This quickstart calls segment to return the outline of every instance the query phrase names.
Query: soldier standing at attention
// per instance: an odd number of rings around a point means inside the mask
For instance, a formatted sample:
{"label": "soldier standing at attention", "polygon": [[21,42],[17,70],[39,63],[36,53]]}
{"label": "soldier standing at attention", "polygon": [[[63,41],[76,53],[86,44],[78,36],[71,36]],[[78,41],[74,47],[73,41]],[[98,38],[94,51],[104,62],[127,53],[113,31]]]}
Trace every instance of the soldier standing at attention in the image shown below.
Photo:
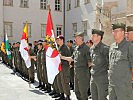
{"label": "soldier standing at attention", "polygon": [[[128,26],[127,29],[127,40],[132,43],[132,47],[133,45],[133,26]],[[132,71],[131,70],[132,74],[132,87],[133,85],[133,64],[132,66],[130,62],[130,66]]]}
{"label": "soldier standing at attention", "polygon": [[112,44],[110,48],[109,55],[109,65],[110,63],[109,70],[109,100],[133,100],[132,83],[131,76],[131,72],[129,66],[130,63],[133,67],[133,47],[131,43],[127,41],[126,42],[125,35],[125,24],[121,23],[117,23],[119,24],[114,24],[112,25],[114,40],[115,38],[115,43]]}
{"label": "soldier standing at attention", "polygon": [[[34,70],[34,59],[31,59],[31,66],[28,70],[29,74],[29,78],[31,78],[28,80],[32,82],[30,83],[34,83],[34,77],[35,79]],[[27,44],[29,45],[29,52],[30,56],[35,56],[34,50],[32,48],[32,44],[31,43]]]}
{"label": "soldier standing at attention", "polygon": [[[55,100],[61,100],[59,99],[64,100],[65,99],[64,96],[65,93],[67,97],[65,98],[68,100],[70,100],[70,88],[69,84],[70,80],[70,75],[69,62],[65,60],[61,60],[62,68],[62,70],[59,74],[58,81],[57,79],[58,82],[59,90],[61,94],[60,98]],[[64,36],[60,35],[56,38],[58,39],[59,51],[63,56],[69,57],[71,55],[69,50],[67,46],[65,45],[64,40]]]}
{"label": "soldier standing at attention", "polygon": [[[70,87],[72,91],[74,88],[74,63],[72,61],[70,64]],[[70,51],[72,57],[72,55],[74,50],[73,45],[73,41],[72,40],[68,40],[67,43],[68,44],[66,44]]]}
{"label": "soldier standing at attention", "polygon": [[102,41],[104,33],[103,31],[95,29],[93,29],[92,32],[92,40],[94,44],[93,45],[90,49],[91,53],[92,64],[90,64],[91,68],[91,79],[90,86],[91,84],[90,89],[91,87],[92,100],[107,100],[106,95],[107,97],[108,91],[108,73],[107,69],[108,71],[109,59],[109,47],[106,45],[102,43]]}
{"label": "soldier standing at attention", "polygon": [[60,55],[61,59],[63,59],[69,61],[74,61],[74,78],[75,82],[74,84],[75,88],[74,89],[76,96],[78,100],[88,100],[88,90],[89,86],[90,78],[88,74],[89,74],[88,62],[92,61],[91,60],[89,48],[84,42],[84,33],[80,32],[78,32],[74,34],[75,42],[76,46],[73,53],[72,57],[67,57]]}
{"label": "soldier standing at attention", "polygon": [[47,41],[45,40],[41,43],[43,44],[43,48],[41,53],[41,57],[42,69],[43,85],[43,89],[41,90],[47,91],[44,93],[50,93],[51,91],[51,86],[48,82],[47,72],[46,65],[46,53],[45,46],[47,45]]}
{"label": "soldier standing at attention", "polygon": [[42,67],[41,58],[41,54],[43,51],[42,52],[43,46],[42,42],[43,41],[39,40],[37,45],[38,49],[37,56],[36,57],[37,67],[36,65],[37,69],[37,76],[39,83],[40,84],[36,87],[34,88],[37,88],[42,89],[43,87],[43,83],[42,85],[43,80],[42,73]]}
{"label": "soldier standing at attention", "polygon": [[[93,44],[92,40],[88,40],[86,43],[86,44],[90,49],[93,45]],[[89,84],[88,95],[90,99],[91,97],[91,95],[90,86]],[[91,72],[90,74],[91,67],[89,67],[89,75],[88,73],[89,77],[91,77]]]}

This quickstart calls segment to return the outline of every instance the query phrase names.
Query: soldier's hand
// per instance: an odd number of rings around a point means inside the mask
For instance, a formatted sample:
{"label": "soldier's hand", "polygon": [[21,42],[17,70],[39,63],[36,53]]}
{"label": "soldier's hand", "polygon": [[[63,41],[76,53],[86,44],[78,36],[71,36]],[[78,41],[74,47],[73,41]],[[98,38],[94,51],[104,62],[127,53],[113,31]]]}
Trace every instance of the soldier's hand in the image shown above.
{"label": "soldier's hand", "polygon": [[59,55],[62,60],[62,55],[60,53]]}
{"label": "soldier's hand", "polygon": [[88,62],[88,67],[92,67],[94,64],[92,62]]}
{"label": "soldier's hand", "polygon": [[30,58],[36,61],[36,56],[30,56]]}
{"label": "soldier's hand", "polygon": [[71,65],[68,67],[72,68],[74,66]]}

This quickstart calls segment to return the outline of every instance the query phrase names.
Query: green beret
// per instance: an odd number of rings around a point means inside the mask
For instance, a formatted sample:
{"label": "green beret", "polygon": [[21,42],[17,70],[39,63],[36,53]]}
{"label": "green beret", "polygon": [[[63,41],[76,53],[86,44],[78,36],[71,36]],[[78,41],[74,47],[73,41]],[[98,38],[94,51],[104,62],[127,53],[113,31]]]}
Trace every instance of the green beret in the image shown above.
{"label": "green beret", "polygon": [[84,36],[84,32],[76,32],[75,34],[74,32],[74,37],[79,36],[83,37]]}
{"label": "green beret", "polygon": [[133,26],[127,26],[127,32],[132,31],[133,31]]}
{"label": "green beret", "polygon": [[92,34],[99,34],[97,35],[103,36],[104,34],[104,32],[100,30],[94,29],[92,29]]}
{"label": "green beret", "polygon": [[125,32],[126,25],[123,23],[119,23],[115,24],[112,24],[112,29],[114,30],[118,28],[120,28],[124,30]]}

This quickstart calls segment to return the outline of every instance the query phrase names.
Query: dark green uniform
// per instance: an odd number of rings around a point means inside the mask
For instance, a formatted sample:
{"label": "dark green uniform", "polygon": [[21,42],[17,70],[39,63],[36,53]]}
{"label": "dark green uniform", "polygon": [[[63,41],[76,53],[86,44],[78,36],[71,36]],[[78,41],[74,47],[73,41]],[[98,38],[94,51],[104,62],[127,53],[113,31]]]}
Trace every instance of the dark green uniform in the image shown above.
{"label": "dark green uniform", "polygon": [[13,51],[13,63],[14,71],[16,71],[16,48],[14,46]]}
{"label": "dark green uniform", "polygon": [[[29,73],[30,81],[33,82],[34,82],[34,61],[35,60],[31,59],[31,66],[28,71]],[[35,54],[33,50],[31,49],[29,49],[29,52],[30,56],[35,56]]]}
{"label": "dark green uniform", "polygon": [[51,92],[51,86],[48,82],[47,72],[46,65],[46,53],[44,48],[43,47],[41,54],[41,58],[42,72],[42,76],[43,88],[48,90],[47,91],[47,92]]}
{"label": "dark green uniform", "polygon": [[107,100],[106,95],[107,97],[108,91],[108,71],[107,73],[109,62],[109,47],[104,44],[101,42],[99,42],[95,47],[94,44],[90,50],[91,51],[91,55],[93,66],[91,68],[91,88],[92,100]]}
{"label": "dark green uniform", "polygon": [[[70,66],[72,66],[70,69],[70,81],[73,86],[74,80],[74,63],[72,61]],[[71,56],[72,56],[74,49],[72,46],[70,49],[69,47],[70,53],[71,51]]]}
{"label": "dark green uniform", "polygon": [[16,49],[16,60],[17,62],[16,63],[17,69],[20,74],[22,74],[23,67],[22,64],[22,59],[18,46]]}
{"label": "dark green uniform", "polygon": [[39,85],[42,85],[43,80],[41,79],[43,79],[42,76],[42,69],[41,56],[42,50],[39,50],[37,53],[37,76],[39,83]]}
{"label": "dark green uniform", "polygon": [[[65,93],[66,95],[70,95],[70,89],[69,85],[70,79],[70,74],[69,65],[68,61],[62,60],[61,59],[62,66],[62,70],[59,74],[60,76],[58,78],[58,85],[60,92],[61,93]],[[59,46],[59,51],[61,54],[62,55],[68,57],[70,56],[70,52],[68,48],[64,43],[60,48]]]}
{"label": "dark green uniform", "polygon": [[[34,47],[34,51],[35,55],[37,55],[38,49],[36,44]],[[35,68],[37,66],[37,62],[36,61],[34,62]]]}
{"label": "dark green uniform", "polygon": [[129,64],[133,65],[133,45],[130,43],[125,40],[127,39],[123,39],[120,44],[114,43],[111,45],[109,53],[109,65],[110,63],[109,70],[109,100],[133,100],[133,96],[131,80],[131,72],[129,66]]}
{"label": "dark green uniform", "polygon": [[42,73],[43,83],[46,84],[48,83],[47,75],[46,66],[46,57],[45,50],[43,48],[41,54],[41,59],[42,69]]}
{"label": "dark green uniform", "polygon": [[58,78],[57,78],[59,74],[55,77],[54,82],[52,85],[53,90],[57,93],[60,93],[58,86]]}
{"label": "dark green uniform", "polygon": [[74,81],[75,87],[75,93],[78,100],[88,100],[88,95],[87,93],[88,91],[90,78],[88,74],[89,71],[87,70],[89,70],[88,65],[88,61],[89,61],[91,60],[89,48],[84,42],[81,46],[78,46],[76,47],[74,53],[73,51],[73,55],[72,57],[74,60],[74,68],[75,78],[74,76],[75,82]]}

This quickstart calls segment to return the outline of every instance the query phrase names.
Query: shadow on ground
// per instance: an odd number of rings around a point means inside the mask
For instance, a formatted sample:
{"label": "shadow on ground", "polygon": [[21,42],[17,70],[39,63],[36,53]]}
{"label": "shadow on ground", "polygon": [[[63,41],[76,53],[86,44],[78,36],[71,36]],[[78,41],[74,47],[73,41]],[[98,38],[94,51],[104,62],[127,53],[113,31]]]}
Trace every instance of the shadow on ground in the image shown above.
{"label": "shadow on ground", "polygon": [[39,95],[46,95],[38,90],[29,90],[29,91]]}

